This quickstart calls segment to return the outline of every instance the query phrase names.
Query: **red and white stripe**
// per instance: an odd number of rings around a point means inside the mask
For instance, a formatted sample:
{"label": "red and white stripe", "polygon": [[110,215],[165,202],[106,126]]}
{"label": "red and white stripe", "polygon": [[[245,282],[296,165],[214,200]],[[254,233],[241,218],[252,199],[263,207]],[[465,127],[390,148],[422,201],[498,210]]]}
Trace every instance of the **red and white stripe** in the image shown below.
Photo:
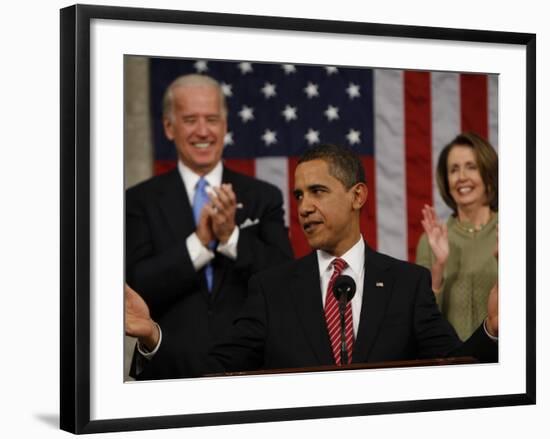
{"label": "red and white stripe", "polygon": [[[347,265],[343,259],[337,258],[332,263],[334,269],[328,284],[325,307],[325,315],[326,323],[334,359],[337,365],[342,364],[341,355],[341,327],[339,307],[333,292],[333,287],[335,280],[341,273]],[[346,306],[344,315],[345,325],[345,333],[346,349],[348,353],[348,360],[346,364],[350,364],[352,360],[353,344],[354,340],[353,333],[353,322],[351,304],[349,301]]]}
{"label": "red and white stripe", "polygon": [[[400,259],[414,260],[416,246],[422,231],[420,222],[422,205],[433,204],[440,218],[445,219],[450,212],[439,195],[435,179],[437,160],[442,148],[460,132],[472,130],[489,139],[494,147],[498,149],[498,77],[494,75],[407,71],[376,69],[374,73],[374,158],[367,157],[363,159],[369,187],[369,199],[361,220],[363,234],[370,246]],[[236,170],[272,183],[281,189],[284,197],[285,223],[288,227],[296,256],[302,256],[310,251],[298,222],[296,204],[292,196],[296,158],[268,157],[255,160],[225,160],[226,165]]]}

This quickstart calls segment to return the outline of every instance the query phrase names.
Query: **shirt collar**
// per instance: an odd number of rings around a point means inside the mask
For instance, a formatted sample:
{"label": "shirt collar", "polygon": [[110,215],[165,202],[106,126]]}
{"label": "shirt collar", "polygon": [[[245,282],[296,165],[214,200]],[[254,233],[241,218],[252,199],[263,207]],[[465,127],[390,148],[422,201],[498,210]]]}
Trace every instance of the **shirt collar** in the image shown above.
{"label": "shirt collar", "polygon": [[[355,245],[340,257],[341,259],[345,260],[348,266],[355,275],[359,275],[363,270],[365,261],[365,245],[362,235]],[[317,255],[320,273],[323,273],[330,268],[330,264],[336,257],[322,250],[317,250]]]}
{"label": "shirt collar", "polygon": [[[197,184],[197,183],[201,176],[196,173],[187,166],[179,159],[177,164],[178,170],[188,194],[191,201]],[[213,169],[203,177],[207,180],[209,186],[214,187],[220,187],[222,182],[223,166],[220,160]]]}

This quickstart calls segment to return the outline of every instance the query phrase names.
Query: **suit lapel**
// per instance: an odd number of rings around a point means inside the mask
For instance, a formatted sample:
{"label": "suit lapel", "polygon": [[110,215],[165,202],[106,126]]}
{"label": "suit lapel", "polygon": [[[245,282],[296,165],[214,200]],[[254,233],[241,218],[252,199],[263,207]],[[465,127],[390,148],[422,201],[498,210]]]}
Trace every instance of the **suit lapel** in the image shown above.
{"label": "suit lapel", "polygon": [[356,341],[354,345],[353,361],[358,363],[368,361],[371,349],[375,341],[381,324],[384,318],[393,288],[394,280],[391,275],[388,262],[366,245],[365,256],[365,273],[362,305],[358,333]]}
{"label": "suit lapel", "polygon": [[195,230],[195,226],[192,209],[189,201],[185,187],[177,168],[166,175],[166,183],[160,192],[158,200],[161,209],[176,241],[185,240],[189,234]]}
{"label": "suit lapel", "polygon": [[302,260],[293,273],[290,283],[291,287],[291,294],[294,301],[298,316],[304,332],[318,360],[318,364],[333,364],[333,358],[328,336],[322,303],[320,277],[316,253],[312,252]]}
{"label": "suit lapel", "polygon": [[[181,242],[186,240],[189,235],[195,231],[196,227],[192,208],[185,186],[177,168],[167,174],[164,187],[160,190],[158,202],[168,224],[175,242]],[[201,283],[205,299],[208,300],[210,295],[207,290],[205,277],[202,273],[200,284]]]}

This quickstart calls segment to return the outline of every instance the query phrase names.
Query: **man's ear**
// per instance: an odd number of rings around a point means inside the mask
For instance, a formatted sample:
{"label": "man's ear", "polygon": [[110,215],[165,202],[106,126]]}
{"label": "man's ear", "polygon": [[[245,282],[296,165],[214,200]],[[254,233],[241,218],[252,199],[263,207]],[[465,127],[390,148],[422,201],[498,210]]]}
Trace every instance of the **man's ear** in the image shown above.
{"label": "man's ear", "polygon": [[174,139],[173,128],[173,124],[170,118],[166,117],[164,118],[163,119],[163,124],[164,130],[166,137],[171,141],[175,140]]}
{"label": "man's ear", "polygon": [[352,205],[355,210],[360,210],[366,203],[368,196],[368,186],[364,183],[358,183],[351,188],[353,196],[353,200]]}

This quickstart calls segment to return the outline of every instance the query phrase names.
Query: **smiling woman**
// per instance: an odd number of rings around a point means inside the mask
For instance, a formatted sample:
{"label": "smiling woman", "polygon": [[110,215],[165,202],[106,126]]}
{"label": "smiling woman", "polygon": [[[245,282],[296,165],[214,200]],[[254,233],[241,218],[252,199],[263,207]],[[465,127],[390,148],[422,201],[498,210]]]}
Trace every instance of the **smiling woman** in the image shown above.
{"label": "smiling woman", "polygon": [[467,339],[486,317],[488,295],[497,280],[498,272],[497,258],[498,254],[498,157],[492,146],[486,141],[475,133],[464,133],[458,136],[443,149],[439,158],[437,169],[437,183],[444,202],[454,211],[446,224],[439,221],[432,206],[425,206],[422,212],[423,216],[422,223],[425,232],[419,240],[416,262],[431,270],[432,278],[432,287],[441,311],[454,327],[461,339]]}

